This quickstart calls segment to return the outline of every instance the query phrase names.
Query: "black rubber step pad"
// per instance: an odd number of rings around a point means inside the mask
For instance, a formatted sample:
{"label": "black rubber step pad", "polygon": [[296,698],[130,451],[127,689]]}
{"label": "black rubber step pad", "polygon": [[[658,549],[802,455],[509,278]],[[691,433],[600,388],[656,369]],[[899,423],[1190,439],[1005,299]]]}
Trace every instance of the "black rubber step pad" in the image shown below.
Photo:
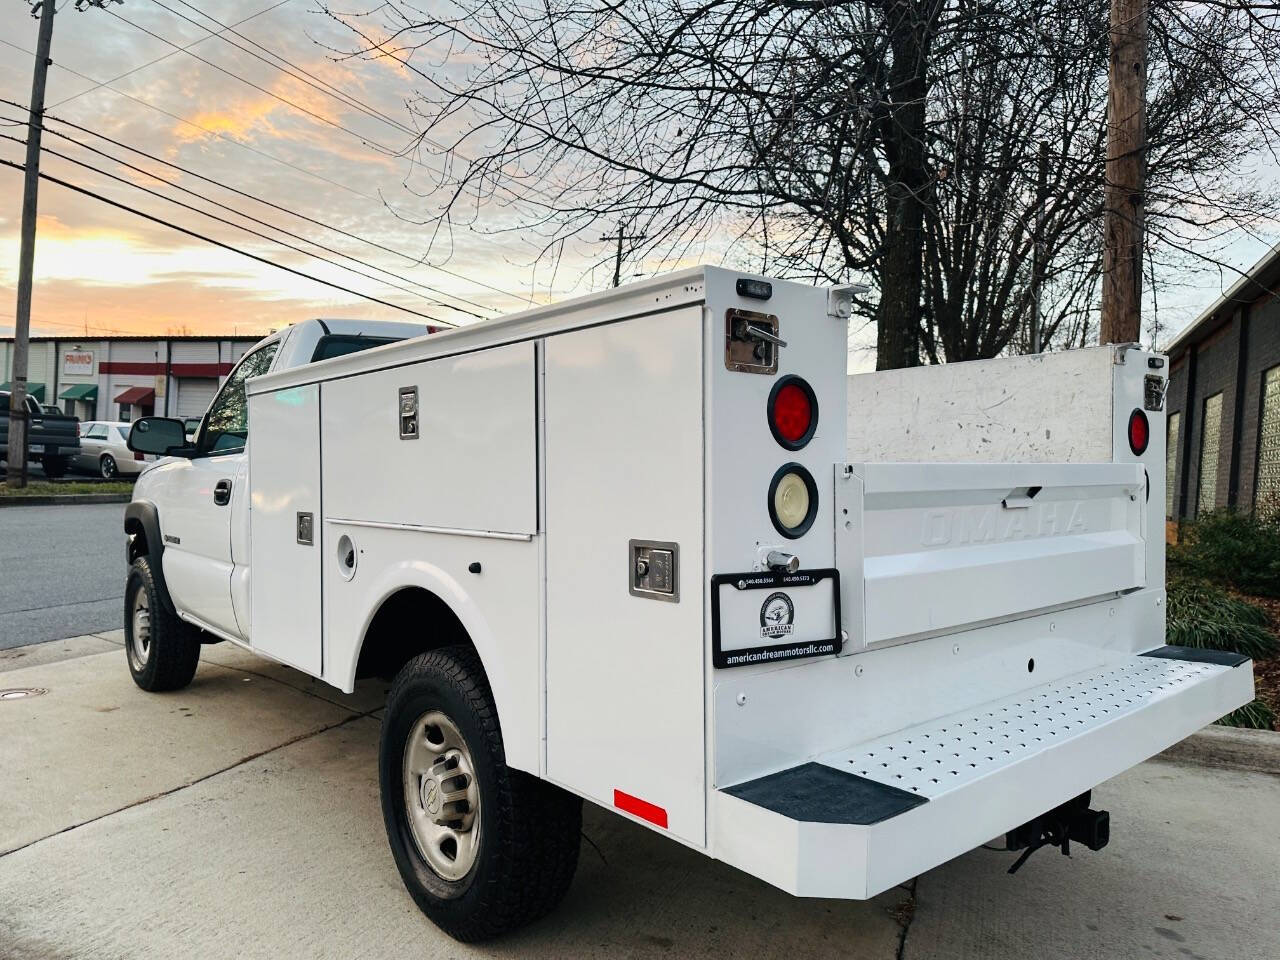
{"label": "black rubber step pad", "polygon": [[869,825],[884,821],[926,802],[928,798],[814,762],[807,763],[724,789],[725,793],[797,821],[823,823]]}

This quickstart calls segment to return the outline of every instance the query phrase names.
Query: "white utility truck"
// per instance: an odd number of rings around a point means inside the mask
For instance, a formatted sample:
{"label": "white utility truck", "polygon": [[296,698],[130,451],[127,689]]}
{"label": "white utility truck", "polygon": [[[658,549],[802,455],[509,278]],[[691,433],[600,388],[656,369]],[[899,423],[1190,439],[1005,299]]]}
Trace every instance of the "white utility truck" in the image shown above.
{"label": "white utility truck", "polygon": [[188,447],[180,422],[148,417],[133,428],[134,449],[171,455],[141,475],[126,520],[132,566],[125,600],[128,666],[144,690],[172,689],[192,680],[202,641],[229,640],[349,691],[362,674],[395,676],[382,727],[378,773],[389,846],[408,890],[427,916],[460,940],[495,936],[550,910],[565,893],[576,866],[583,797],[800,896],[867,898],[1002,834],[1011,849],[1106,845],[1108,814],[1089,809],[1089,790],[1251,699],[1252,667],[1246,658],[1164,646],[1164,357],[1129,346],[847,378],[848,288],[821,289],[707,266],[497,320],[268,373],[270,343],[244,357]]}

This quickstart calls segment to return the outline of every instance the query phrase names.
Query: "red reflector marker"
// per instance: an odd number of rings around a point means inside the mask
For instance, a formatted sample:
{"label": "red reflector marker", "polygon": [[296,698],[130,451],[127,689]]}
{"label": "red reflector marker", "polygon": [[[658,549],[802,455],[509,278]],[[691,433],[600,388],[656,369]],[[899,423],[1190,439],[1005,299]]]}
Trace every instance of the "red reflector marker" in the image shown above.
{"label": "red reflector marker", "polygon": [[807,444],[812,437],[817,423],[817,403],[815,394],[807,382],[799,377],[786,375],[777,382],[770,394],[768,405],[769,426],[774,437],[780,445],[789,450],[798,450]]}
{"label": "red reflector marker", "polygon": [[1131,413],[1128,423],[1128,442],[1134,455],[1141,456],[1146,450],[1149,444],[1150,436],[1150,429],[1149,422],[1144,412],[1140,409],[1136,409]]}
{"label": "red reflector marker", "polygon": [[616,789],[614,789],[614,804],[617,808],[665,829],[669,826],[666,809]]}

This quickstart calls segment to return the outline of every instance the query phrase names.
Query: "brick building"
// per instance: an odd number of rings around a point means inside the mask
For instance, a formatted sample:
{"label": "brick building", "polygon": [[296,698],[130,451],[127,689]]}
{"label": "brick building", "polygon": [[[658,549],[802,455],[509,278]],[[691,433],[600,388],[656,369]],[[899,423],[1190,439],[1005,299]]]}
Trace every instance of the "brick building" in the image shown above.
{"label": "brick building", "polygon": [[1168,455],[1167,517],[1172,520],[1191,519],[1204,512],[1223,507],[1270,512],[1280,509],[1280,296],[1280,248],[1276,246],[1166,347],[1171,362],[1167,399]]}
{"label": "brick building", "polygon": [[[115,336],[96,338],[31,337],[28,368],[28,390],[41,404],[56,405],[83,420],[133,420],[145,415],[201,416],[235,363],[259,338],[202,336],[162,337]],[[0,338],[0,389],[7,389],[12,375],[13,337]]]}

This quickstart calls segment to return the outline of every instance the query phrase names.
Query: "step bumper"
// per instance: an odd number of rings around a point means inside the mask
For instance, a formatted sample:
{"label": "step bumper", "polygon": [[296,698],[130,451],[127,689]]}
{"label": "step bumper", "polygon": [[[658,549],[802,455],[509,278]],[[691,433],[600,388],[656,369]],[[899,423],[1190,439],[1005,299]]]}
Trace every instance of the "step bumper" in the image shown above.
{"label": "step bumper", "polygon": [[1247,658],[1218,652],[1162,647],[1142,655],[1122,657],[1106,665],[815,758],[793,768],[714,791],[715,856],[798,896],[866,899],[995,838],[1160,752],[1253,698],[1252,663]]}

